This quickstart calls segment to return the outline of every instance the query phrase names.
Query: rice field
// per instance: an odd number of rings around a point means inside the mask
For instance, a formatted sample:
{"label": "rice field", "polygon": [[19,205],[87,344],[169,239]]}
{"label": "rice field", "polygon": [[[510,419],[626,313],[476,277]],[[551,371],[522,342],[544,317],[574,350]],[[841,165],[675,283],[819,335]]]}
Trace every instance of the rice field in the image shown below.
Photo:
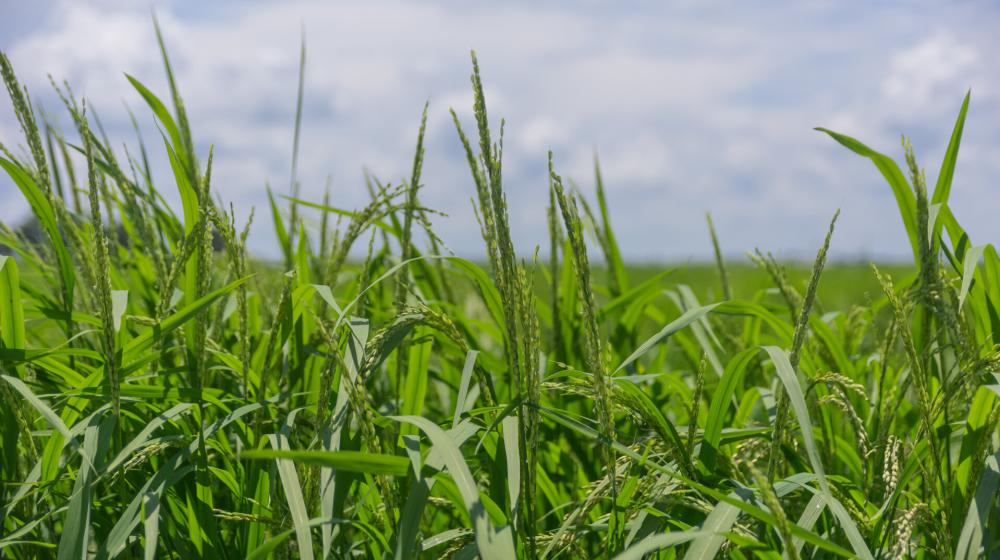
{"label": "rice field", "polygon": [[[993,245],[973,243],[947,205],[968,103],[966,97],[933,183],[906,142],[900,164],[845,134],[819,129],[882,174],[895,199],[912,251],[912,262],[889,266],[827,266],[827,250],[837,237],[835,208],[812,266],[788,266],[763,250],[732,263],[709,220],[700,247],[712,266],[640,267],[624,261],[611,222],[599,167],[586,190],[573,189],[550,153],[546,251],[537,257],[512,242],[502,163],[503,124],[487,110],[480,69],[472,56],[473,123],[451,114],[470,166],[467,185],[484,239],[481,261],[454,257],[433,231],[437,213],[420,202],[424,127],[414,131],[413,172],[399,183],[368,182],[369,205],[351,210],[291,194],[272,194],[269,208],[280,262],[257,261],[245,248],[251,227],[214,193],[211,150],[200,154],[161,39],[168,91],[156,92],[128,77],[161,132],[136,136],[124,153],[99,131],[87,106],[66,84],[55,84],[75,127],[59,131],[40,118],[5,55],[0,67],[23,137],[2,139],[0,165],[29,204],[41,234],[34,239],[4,224],[0,262],[0,558],[477,558],[490,559],[621,558],[981,558],[999,554],[1000,520],[996,503],[1000,472],[1000,353],[1000,259]],[[173,174],[153,177],[147,153],[165,152]]]}

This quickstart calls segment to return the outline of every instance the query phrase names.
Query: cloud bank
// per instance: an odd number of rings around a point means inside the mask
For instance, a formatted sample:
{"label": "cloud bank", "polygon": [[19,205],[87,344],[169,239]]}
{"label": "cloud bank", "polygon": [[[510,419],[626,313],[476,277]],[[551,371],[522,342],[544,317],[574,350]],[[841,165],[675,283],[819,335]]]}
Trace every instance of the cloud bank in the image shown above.
{"label": "cloud bank", "polygon": [[[66,80],[92,103],[112,140],[132,143],[133,135],[123,101],[140,117],[148,143],[159,137],[144,105],[122,75],[125,71],[162,93],[166,88],[149,14],[152,5],[161,23],[201,152],[215,146],[214,189],[244,217],[255,205],[257,226],[250,242],[259,255],[277,254],[267,217],[265,184],[282,193],[288,190],[300,32],[305,29],[308,57],[299,177],[304,198],[319,200],[329,180],[335,206],[354,208],[366,204],[363,168],[385,181],[396,183],[408,175],[422,104],[431,102],[422,201],[449,214],[436,220],[440,235],[458,254],[474,256],[483,252],[470,200],[475,192],[447,109],[454,108],[471,128],[470,48],[480,54],[491,120],[506,119],[505,173],[515,244],[526,255],[545,242],[546,152],[554,150],[557,169],[587,192],[592,189],[594,153],[600,156],[617,236],[627,257],[652,260],[704,258],[710,250],[703,214],[711,210],[726,253],[738,254],[758,246],[789,257],[807,257],[816,250],[832,212],[843,209],[832,250],[839,258],[904,258],[910,253],[891,193],[872,166],[811,129],[821,125],[855,136],[875,148],[900,157],[899,134],[909,134],[932,182],[964,93],[972,87],[973,99],[952,196],[952,209],[978,242],[997,240],[993,217],[1000,209],[995,183],[1000,171],[1000,75],[990,60],[1000,46],[1000,11],[987,2],[826,2],[793,4],[697,2],[660,3],[462,3],[183,2],[61,1],[10,7],[0,28],[0,42],[39,104],[54,111],[57,106],[46,75]],[[0,219],[14,224],[27,210],[13,184],[0,179]],[[12,146],[20,140],[8,103],[0,101],[0,140]],[[169,192],[169,173],[159,165],[161,189]]]}

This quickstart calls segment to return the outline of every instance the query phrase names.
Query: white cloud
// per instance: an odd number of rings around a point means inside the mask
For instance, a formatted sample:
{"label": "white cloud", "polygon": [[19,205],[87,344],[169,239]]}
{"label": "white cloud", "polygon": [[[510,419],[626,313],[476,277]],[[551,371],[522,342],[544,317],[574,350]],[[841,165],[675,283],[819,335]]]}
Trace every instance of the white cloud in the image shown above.
{"label": "white cloud", "polygon": [[[1000,167],[988,148],[1000,138],[1000,84],[985,54],[997,51],[998,11],[975,3],[943,9],[929,3],[901,19],[897,8],[828,3],[790,8],[689,3],[631,9],[597,3],[473,5],[454,3],[319,3],[304,1],[279,3],[159,3],[157,9],[200,150],[216,146],[215,189],[244,214],[258,205],[254,250],[275,254],[263,205],[266,181],[283,193],[288,183],[300,28],[307,29],[308,59],[300,173],[304,197],[319,199],[330,176],[336,205],[351,208],[367,202],[361,171],[366,165],[384,181],[400,181],[409,171],[421,106],[430,99],[423,201],[450,214],[435,221],[447,243],[463,254],[477,254],[482,247],[468,201],[474,192],[447,108],[454,107],[471,135],[468,49],[478,49],[492,123],[507,118],[505,170],[516,243],[524,253],[544,242],[546,150],[555,149],[558,171],[591,188],[593,150],[599,148],[619,239],[628,255],[659,258],[705,255],[703,211],[712,210],[727,250],[736,254],[756,246],[799,255],[811,253],[835,207],[845,211],[833,248],[837,254],[908,254],[891,195],[872,166],[810,129],[819,124],[854,135],[876,148],[898,155],[898,132],[908,131],[931,172],[946,142],[961,94],[971,85],[976,92],[952,205],[969,230],[986,239],[998,204],[985,185]],[[42,23],[6,45],[22,78],[46,107],[55,106],[45,74],[65,79],[95,104],[112,138],[131,140],[123,99],[140,115],[150,144],[157,138],[147,111],[121,75],[126,70],[166,97],[164,80],[147,7],[120,0],[96,4],[60,0]],[[0,183],[1,218],[10,221],[23,214],[24,205]],[[0,138],[11,145],[18,131],[0,103]],[[170,184],[160,158],[161,183]]]}
{"label": "white cloud", "polygon": [[889,71],[882,85],[883,92],[897,110],[918,113],[925,109],[954,101],[950,94],[957,86],[961,87],[964,80],[970,83],[979,66],[981,58],[979,51],[971,45],[960,42],[949,34],[942,33],[930,37],[910,47],[898,51],[891,56]]}

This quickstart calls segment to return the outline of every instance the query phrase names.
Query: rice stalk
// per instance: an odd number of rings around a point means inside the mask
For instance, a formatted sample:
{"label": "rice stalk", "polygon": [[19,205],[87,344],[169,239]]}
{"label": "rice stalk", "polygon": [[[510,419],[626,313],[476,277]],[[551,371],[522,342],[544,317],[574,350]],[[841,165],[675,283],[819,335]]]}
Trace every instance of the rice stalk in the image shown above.
{"label": "rice stalk", "polygon": [[[837,218],[839,214],[839,209],[834,215],[831,221],[823,244],[818,252],[812,268],[810,279],[806,292],[801,305],[793,333],[793,340],[789,355],[789,362],[793,370],[797,370],[801,352],[808,326],[809,319],[821,275],[826,262],[827,254]],[[788,419],[789,411],[788,397],[783,388],[778,386],[776,398],[776,410],[767,469],[767,481],[773,481],[782,461],[783,456],[781,448],[785,434],[785,425]]]}
{"label": "rice stalk", "polygon": [[[583,239],[582,226],[575,197],[565,195],[561,178],[554,174],[552,178],[556,198],[559,204],[570,245],[573,252],[573,265],[576,272],[584,325],[584,363],[591,376],[594,387],[597,418],[604,444],[599,449],[599,457],[604,464],[613,465],[616,461],[616,455],[609,445],[614,437],[614,422],[610,407],[609,391],[601,358],[601,341],[597,318],[595,301],[591,286],[589,263]],[[617,484],[612,476],[610,492],[612,512],[612,521],[609,537],[609,550],[615,550],[619,545],[619,539],[617,523]]]}
{"label": "rice stalk", "polygon": [[102,220],[99,196],[99,182],[103,182],[103,176],[99,174],[94,159],[93,146],[86,115],[86,105],[83,110],[74,116],[84,144],[84,150],[87,161],[88,175],[90,215],[90,223],[95,246],[96,263],[95,290],[99,316],[102,322],[101,341],[107,372],[105,383],[109,392],[115,417],[120,415],[120,394],[118,370],[118,358],[116,352],[116,336],[112,312],[110,262],[108,237]]}
{"label": "rice stalk", "polygon": [[718,270],[722,291],[723,299],[728,300],[732,299],[732,294],[727,271],[721,250],[715,227],[710,213],[706,213],[706,218],[713,248],[713,252]]}

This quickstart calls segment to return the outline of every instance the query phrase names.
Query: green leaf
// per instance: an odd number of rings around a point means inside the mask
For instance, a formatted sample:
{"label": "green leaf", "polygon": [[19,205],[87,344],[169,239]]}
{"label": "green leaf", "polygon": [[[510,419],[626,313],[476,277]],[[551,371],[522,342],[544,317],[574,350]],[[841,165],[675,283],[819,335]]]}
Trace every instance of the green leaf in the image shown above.
{"label": "green leaf", "polygon": [[476,358],[480,352],[473,350],[469,350],[466,355],[465,361],[463,367],[456,399],[455,412],[453,417],[452,428],[457,427],[461,416],[465,411],[467,396],[475,364]]}
{"label": "green leaf", "polygon": [[108,464],[102,472],[113,472],[122,465],[150,440],[154,433],[169,422],[173,421],[189,410],[193,405],[190,403],[179,403],[150,420],[136,436],[130,440]]}
{"label": "green leaf", "polygon": [[[278,242],[285,258],[286,266],[292,262],[292,253],[291,240],[283,218],[270,187],[267,187],[267,193],[272,215],[273,225]],[[294,223],[290,225],[294,228]]]}
{"label": "green leaf", "polygon": [[435,424],[423,417],[407,416],[391,416],[390,419],[417,426],[430,440],[435,449],[440,455],[450,475],[454,479],[473,524],[475,539],[481,557],[485,560],[515,558],[515,551],[512,536],[509,531],[498,531],[494,529],[487,515],[475,481],[468,466],[457,445],[447,433]]}
{"label": "green leaf", "polygon": [[128,302],[128,290],[112,290],[112,313],[114,328],[116,333],[120,331],[123,316],[126,310]]}
{"label": "green leaf", "polygon": [[985,527],[994,508],[994,501],[1000,481],[1000,453],[986,457],[985,466],[976,489],[976,493],[969,506],[963,526],[959,536],[954,557],[956,559],[974,560],[983,557],[981,550],[985,544],[988,550],[989,544],[983,540],[986,534]]}
{"label": "green leaf", "polygon": [[962,281],[959,295],[958,306],[961,308],[968,293],[970,288],[978,265],[986,246],[981,245],[970,248],[963,257],[963,268]]}
{"label": "green leaf", "polygon": [[145,330],[126,344],[122,353],[127,356],[137,354],[149,348],[156,342],[163,339],[167,334],[178,328],[205,310],[209,305],[248,281],[252,277],[247,277],[233,281],[227,285],[206,295],[186,306],[164,319],[158,324]]}
{"label": "green leaf", "polygon": [[640,415],[649,422],[651,426],[664,441],[670,443],[673,447],[678,460],[684,462],[690,473],[691,459],[685,455],[686,446],[681,439],[675,427],[649,397],[635,384],[627,379],[615,377],[614,382],[617,387],[630,396],[633,404],[638,406]]}
{"label": "green leaf", "polygon": [[[308,560],[313,560],[313,550],[311,533],[308,523],[309,519],[302,491],[296,470],[292,461],[286,458],[279,457],[275,459],[278,471],[294,526],[299,553],[299,557]],[[288,440],[283,434],[271,434],[269,438],[273,449],[277,451],[288,451]]]}
{"label": "green leaf", "polygon": [[623,309],[633,302],[648,294],[662,289],[664,280],[675,272],[675,269],[669,269],[657,273],[650,278],[646,280],[617,297],[609,301],[600,308],[598,312],[599,319],[603,320],[611,316],[615,313]]}
{"label": "green leaf", "polygon": [[5,255],[0,255],[0,344],[4,349],[25,349],[25,325],[18,268],[15,259]]}
{"label": "green leaf", "polygon": [[759,349],[754,348],[743,351],[730,359],[718,384],[713,392],[699,454],[700,459],[710,473],[714,470],[715,462],[720,445],[722,430],[725,425],[725,416],[736,389],[740,383],[747,367],[758,353]]}
{"label": "green leaf", "polygon": [[[825,500],[823,496],[818,494],[814,494],[803,510],[797,523],[801,527],[811,531],[815,524],[819,519],[822,513],[825,509]],[[805,543],[802,539],[795,537],[793,540],[793,545],[800,554]]]}
{"label": "green leaf", "polygon": [[92,414],[84,433],[84,441],[80,450],[81,464],[74,483],[73,489],[59,542],[58,553],[58,560],[77,560],[86,556],[90,538],[90,526],[91,504],[93,488],[92,482],[96,477],[100,458],[105,455],[115,424],[115,416],[108,414]]}
{"label": "green leaf", "polygon": [[[153,476],[149,478],[125,508],[121,510],[121,514],[118,520],[108,533],[96,556],[96,560],[107,560],[120,554],[125,548],[128,539],[133,529],[143,520],[141,512],[144,505],[149,506],[148,500],[153,497],[161,501],[166,490],[176,483],[193,470],[193,466],[187,464],[188,458],[199,449],[199,437],[194,435],[191,442],[160,464]],[[276,401],[271,400],[245,405],[218,419],[203,430],[202,439],[208,440],[224,427],[248,414]]]}
{"label": "green leaf", "polygon": [[[297,204],[341,216],[356,219],[361,217],[360,212],[351,211],[309,201],[292,196],[280,195],[280,197]],[[381,220],[374,220],[370,223],[375,226],[392,235],[398,235],[397,229]]]}
{"label": "green leaf", "polygon": [[[424,342],[410,345],[408,350],[407,371],[402,390],[402,402],[400,408],[401,414],[405,416],[417,416],[422,415],[429,381],[429,369],[432,345],[432,338]],[[407,436],[414,429],[410,426],[403,426],[400,433]],[[414,338],[420,338],[416,333]]]}
{"label": "green leaf", "polygon": [[517,511],[521,486],[521,460],[518,437],[519,429],[517,416],[512,415],[506,417],[501,421],[506,462],[507,485],[510,511]]}
{"label": "green leaf", "polygon": [[705,315],[720,304],[712,304],[705,306],[688,310],[676,319],[667,325],[641,345],[618,366],[612,375],[616,374],[627,367],[657,344],[661,342],[676,332],[684,328]]}
{"label": "green leaf", "polygon": [[[687,551],[684,560],[708,560],[716,557],[722,545],[732,530],[733,526],[744,511],[738,504],[743,503],[755,503],[759,501],[752,489],[740,486],[728,496],[732,501],[721,501],[715,505],[703,521],[700,528],[701,534],[696,538]],[[799,488],[806,488],[804,484],[815,479],[815,475],[808,473],[800,473],[791,476],[787,479],[776,482],[773,486],[776,495],[780,498]],[[801,530],[808,530],[812,527],[796,527]],[[795,539],[802,541],[801,536]]]}
{"label": "green leaf", "polygon": [[345,450],[333,451],[287,450],[265,449],[243,451],[240,456],[245,459],[262,460],[285,459],[296,462],[328,467],[341,471],[365,474],[399,476],[405,476],[409,469],[410,463],[406,457]]}
{"label": "green leaf", "polygon": [[651,553],[666,548],[677,546],[688,542],[704,535],[704,531],[694,530],[651,535],[634,544],[622,553],[614,557],[614,560],[641,560]]}
{"label": "green leaf", "polygon": [[468,275],[476,285],[491,316],[501,330],[505,328],[505,321],[502,308],[500,295],[495,284],[486,272],[480,267],[470,261],[456,257],[447,257],[446,260]]}
{"label": "green leaf", "polygon": [[175,147],[179,147],[183,145],[180,133],[175,121],[164,103],[150,90],[144,85],[132,76],[126,73],[125,77],[144,99],[162,126],[166,129],[171,141]]}
{"label": "green leaf", "polygon": [[0,375],[1,378],[12,386],[16,390],[48,421],[50,425],[60,433],[67,442],[71,438],[70,431],[63,422],[61,418],[43,401],[38,397],[19,379],[5,375]]}
{"label": "green leaf", "polygon": [[889,184],[895,197],[899,211],[913,251],[915,262],[919,262],[919,244],[917,235],[916,216],[916,199],[910,186],[905,177],[896,164],[891,158],[873,150],[856,139],[818,126],[816,130],[826,133],[840,144],[854,152],[871,160]]}
{"label": "green leaf", "polygon": [[[332,525],[350,525],[360,530],[367,538],[379,543],[384,549],[386,545],[380,532],[369,524],[356,520],[321,518],[313,518],[305,525],[310,528],[315,527],[328,527]],[[264,542],[247,556],[247,560],[265,560],[271,558],[272,553],[294,533],[295,529],[289,529],[274,536]]]}
{"label": "green leaf", "polygon": [[[650,460],[620,442],[612,441],[611,445],[619,454],[630,457],[646,469],[666,474],[697,491],[730,505],[756,519],[772,525],[776,523],[775,518],[768,512],[737,497],[730,495],[685,476],[673,469]],[[561,425],[596,441],[604,437],[593,429],[559,411],[540,407],[541,413]],[[793,535],[803,538],[807,542],[821,549],[846,557],[855,556],[851,552],[796,525],[790,527]]]}
{"label": "green leaf", "polygon": [[[367,344],[370,328],[368,321],[359,319],[349,322],[350,335],[347,340],[349,355],[345,361],[346,371],[340,375],[339,387],[332,414],[327,425],[322,427],[319,434],[319,439],[324,452],[339,452],[342,441],[342,433],[348,421],[349,394],[365,359],[364,352]],[[334,469],[329,467],[320,467],[320,493],[321,515],[325,517],[333,517],[335,506],[341,494],[346,491],[342,476],[339,480]],[[332,544],[332,527],[324,526],[321,530],[321,534],[324,558],[329,555]],[[345,316],[346,310],[338,313],[341,318]]]}
{"label": "green leaf", "polygon": [[865,560],[872,560],[873,557],[851,516],[844,507],[832,494],[820,457],[818,449],[813,438],[813,428],[801,386],[784,350],[773,346],[763,347],[774,364],[779,378],[784,387],[800,428],[807,454],[823,495],[831,511],[838,520],[856,554]]}
{"label": "green leaf", "polygon": [[946,204],[948,202],[962,135],[971,95],[971,89],[966,95],[961,106],[948,146],[945,153],[931,200],[932,203]]}
{"label": "green leaf", "polygon": [[8,174],[28,201],[39,223],[47,235],[53,247],[58,264],[61,278],[65,292],[64,311],[71,312],[73,307],[73,297],[75,282],[75,269],[58,224],[55,211],[45,194],[32,177],[18,165],[0,156],[0,165]]}
{"label": "green leaf", "polygon": [[[416,540],[419,533],[422,516],[432,488],[438,479],[431,477],[424,477],[422,467],[420,471],[416,471],[416,480],[412,484],[400,517],[398,528],[394,535],[395,540],[393,560],[407,560],[416,556]],[[457,447],[461,447],[470,437],[476,433],[477,429],[469,420],[464,420],[447,433]],[[436,448],[432,448],[422,464],[429,470],[440,470],[445,467],[444,455]],[[408,436],[403,442],[411,441],[417,436]],[[414,468],[420,466],[414,463]]]}
{"label": "green leaf", "polygon": [[628,291],[628,282],[627,271],[618,244],[611,226],[609,212],[599,162],[595,153],[594,163],[596,195],[602,223],[601,231],[606,247],[610,270],[619,293]]}

